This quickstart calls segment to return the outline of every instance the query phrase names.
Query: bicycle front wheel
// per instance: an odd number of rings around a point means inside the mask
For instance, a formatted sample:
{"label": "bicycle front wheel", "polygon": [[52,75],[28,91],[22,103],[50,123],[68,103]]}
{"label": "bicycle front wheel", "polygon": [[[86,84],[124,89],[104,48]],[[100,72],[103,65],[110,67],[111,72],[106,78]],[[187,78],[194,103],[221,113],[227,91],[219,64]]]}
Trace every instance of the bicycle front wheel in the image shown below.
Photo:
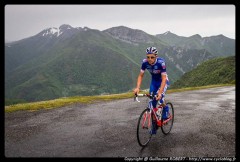
{"label": "bicycle front wheel", "polygon": [[152,128],[152,120],[151,113],[149,109],[145,109],[141,114],[138,120],[137,131],[137,138],[139,145],[143,147],[147,145],[149,142],[152,136],[151,130]]}
{"label": "bicycle front wheel", "polygon": [[173,125],[174,119],[174,109],[172,103],[168,102],[167,104],[169,108],[168,117],[168,119],[166,120],[164,120],[162,119],[163,126],[162,124],[161,128],[162,132],[166,135],[167,134],[171,131]]}

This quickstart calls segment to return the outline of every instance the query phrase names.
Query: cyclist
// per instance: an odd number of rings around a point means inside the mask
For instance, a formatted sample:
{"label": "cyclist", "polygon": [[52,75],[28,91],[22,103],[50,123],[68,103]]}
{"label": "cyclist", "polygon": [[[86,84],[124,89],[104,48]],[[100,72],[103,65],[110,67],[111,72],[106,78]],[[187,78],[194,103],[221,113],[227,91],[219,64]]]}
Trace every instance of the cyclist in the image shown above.
{"label": "cyclist", "polygon": [[[156,48],[157,47],[148,47],[146,50],[146,54],[147,58],[143,60],[140,72],[137,79],[137,85],[135,89],[133,90],[134,94],[138,94],[140,90],[140,88],[144,74],[146,68],[149,72],[150,72],[152,77],[149,92],[150,94],[157,95],[156,99],[154,99],[152,103],[154,111],[156,112],[157,108],[156,109],[158,100],[163,107],[163,112],[162,117],[165,121],[167,119],[168,109],[168,107],[165,102],[164,99],[167,88],[169,86],[169,82],[168,77],[166,70],[166,64],[164,59],[157,56],[158,52]],[[156,134],[157,126],[156,119],[153,119],[153,127],[152,134]]]}

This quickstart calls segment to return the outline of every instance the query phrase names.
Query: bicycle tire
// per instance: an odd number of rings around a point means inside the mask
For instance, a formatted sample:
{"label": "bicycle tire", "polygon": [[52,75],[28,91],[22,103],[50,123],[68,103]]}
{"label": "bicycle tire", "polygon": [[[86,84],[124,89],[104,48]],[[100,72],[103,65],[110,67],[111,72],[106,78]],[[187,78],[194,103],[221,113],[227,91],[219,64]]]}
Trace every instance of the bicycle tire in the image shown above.
{"label": "bicycle tire", "polygon": [[[161,129],[164,135],[165,133],[165,135],[169,134],[169,133],[171,130],[173,126],[174,118],[174,111],[173,104],[170,102],[166,103],[167,106],[168,104],[169,110],[169,115],[171,115],[171,119],[165,124],[161,126]],[[162,124],[164,121],[162,118],[161,120]]]}
{"label": "bicycle tire", "polygon": [[[150,112],[148,111],[151,111],[147,108],[148,109],[144,109],[142,113],[141,112],[140,116],[138,120],[137,129],[137,140],[139,145],[143,147],[147,145],[150,142],[152,135],[150,132],[152,128],[152,116],[153,115],[149,115]],[[145,115],[147,114],[146,118],[145,119],[146,122],[144,122],[144,115]],[[150,127],[149,127],[148,123],[149,125],[149,116],[150,116]],[[145,123],[143,127],[143,122]]]}

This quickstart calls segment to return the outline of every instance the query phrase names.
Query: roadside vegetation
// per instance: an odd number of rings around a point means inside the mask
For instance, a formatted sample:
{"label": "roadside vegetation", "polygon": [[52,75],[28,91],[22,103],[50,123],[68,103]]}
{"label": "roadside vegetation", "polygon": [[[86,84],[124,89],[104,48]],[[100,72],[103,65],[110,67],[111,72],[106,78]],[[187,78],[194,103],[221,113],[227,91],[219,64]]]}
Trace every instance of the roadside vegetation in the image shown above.
{"label": "roadside vegetation", "polygon": [[[178,80],[171,85],[167,92],[168,93],[180,92],[184,91],[204,89],[209,88],[225,86],[235,86],[235,56],[230,56],[228,57],[222,57],[209,60],[199,65],[191,71],[186,73]],[[17,103],[9,102],[5,104],[5,112],[11,112],[15,111],[22,110],[34,111],[42,109],[49,109],[61,107],[71,104],[79,103],[86,104],[101,101],[117,100],[118,99],[132,98],[135,96],[131,90],[130,92],[117,94],[102,95],[90,96],[92,95],[86,96],[82,96],[66,97],[50,100],[41,101],[24,103],[24,102],[19,103],[21,101],[16,101]],[[145,93],[149,92],[145,89]]]}
{"label": "roadside vegetation", "polygon": [[187,72],[183,75],[175,82],[171,85],[171,88],[174,89],[192,87],[198,87],[210,85],[221,84],[235,84],[235,79],[236,75],[235,64],[236,66],[235,56],[231,56],[227,57],[220,57],[203,62],[191,71]]}
{"label": "roadside vegetation", "polygon": [[[88,104],[101,101],[108,101],[120,99],[133,98],[134,96],[133,92],[126,92],[128,93],[116,94],[107,95],[91,96],[79,96],[62,98],[51,100],[35,102],[27,103],[22,103],[5,106],[5,112],[24,111],[22,110],[31,111],[35,111],[43,109],[50,109],[57,108],[65,106],[72,104],[82,103],[83,104]],[[215,85],[211,85],[198,87],[191,87],[176,89],[168,89],[167,94],[178,92],[188,91],[195,90],[212,88],[216,87],[229,86],[235,86],[235,84],[219,84]],[[140,93],[145,93],[149,92],[146,89],[145,91],[141,91]]]}

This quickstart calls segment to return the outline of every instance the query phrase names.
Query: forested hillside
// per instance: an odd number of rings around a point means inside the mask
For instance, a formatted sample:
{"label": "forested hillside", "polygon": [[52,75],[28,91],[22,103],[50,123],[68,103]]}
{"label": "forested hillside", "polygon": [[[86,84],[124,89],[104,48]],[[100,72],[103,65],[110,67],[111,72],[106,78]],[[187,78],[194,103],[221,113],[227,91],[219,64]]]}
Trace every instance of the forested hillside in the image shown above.
{"label": "forested hillside", "polygon": [[230,56],[228,57],[221,57],[210,60],[203,62],[194,69],[186,73],[178,80],[171,86],[172,89],[177,88],[192,87],[209,85],[220,84],[234,84],[236,75],[235,68],[235,56]]}

